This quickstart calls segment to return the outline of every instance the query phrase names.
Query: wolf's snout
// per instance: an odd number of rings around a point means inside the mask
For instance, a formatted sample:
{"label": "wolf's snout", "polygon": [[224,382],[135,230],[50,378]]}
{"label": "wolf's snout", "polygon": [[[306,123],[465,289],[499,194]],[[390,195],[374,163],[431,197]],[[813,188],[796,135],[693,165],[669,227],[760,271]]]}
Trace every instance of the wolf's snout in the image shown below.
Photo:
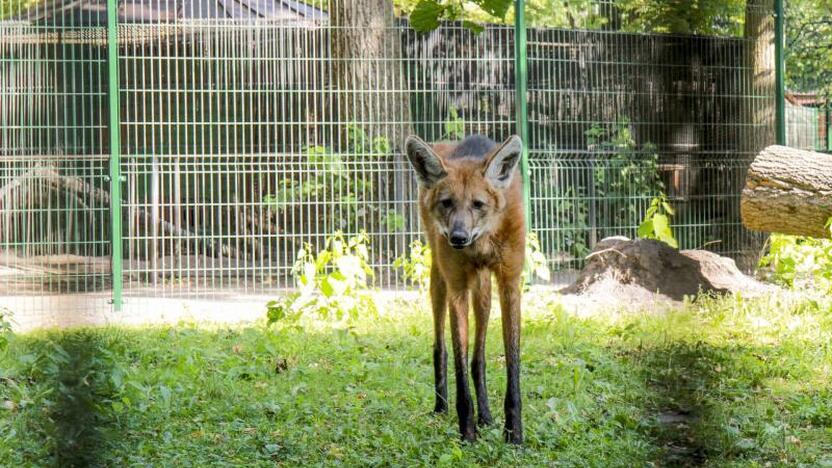
{"label": "wolf's snout", "polygon": [[449,237],[449,241],[452,247],[459,249],[464,247],[470,244],[471,239],[467,232],[456,230],[451,233]]}

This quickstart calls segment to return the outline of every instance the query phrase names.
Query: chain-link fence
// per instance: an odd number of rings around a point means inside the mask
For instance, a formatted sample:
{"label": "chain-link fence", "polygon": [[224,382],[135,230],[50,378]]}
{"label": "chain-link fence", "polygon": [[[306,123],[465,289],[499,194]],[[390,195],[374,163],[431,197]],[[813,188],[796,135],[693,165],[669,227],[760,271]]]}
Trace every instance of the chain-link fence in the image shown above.
{"label": "chain-link fence", "polygon": [[[403,19],[368,30],[339,23],[326,12],[295,2],[248,4],[229,2],[146,2],[124,0],[118,10],[116,58],[108,54],[106,6],[94,1],[37,4],[0,22],[0,122],[2,293],[11,308],[22,309],[84,307],[91,295],[112,300],[112,276],[123,279],[126,304],[148,297],[214,297],[273,293],[292,285],[291,268],[299,250],[307,243],[320,248],[332,232],[367,232],[377,287],[409,287],[393,263],[420,234],[415,184],[399,148],[406,134],[414,132],[431,142],[481,132],[498,141],[517,131],[517,65],[514,26],[492,25],[477,33],[458,23],[447,23],[431,33],[416,33]],[[739,224],[738,197],[748,162],[773,134],[773,68],[758,43],[770,30],[771,11],[759,10],[755,37],[713,37],[625,32],[613,2],[594,2],[596,14],[619,20],[599,21],[593,16],[569,28],[528,28],[526,32],[528,132],[531,230],[539,236],[557,284],[567,282],[597,241],[611,235],[633,236],[652,198],[665,192],[676,209],[673,227],[683,249],[704,247],[742,259],[753,258],[761,242]],[[110,83],[118,85],[120,146],[111,148],[108,122]],[[116,201],[109,190],[111,158],[117,158],[123,194]],[[372,46],[355,47],[357,36],[376,38]],[[111,242],[122,246],[122,258],[110,259]],[[121,239],[112,239],[113,224],[121,224]],[[107,68],[116,59],[118,75]]]}

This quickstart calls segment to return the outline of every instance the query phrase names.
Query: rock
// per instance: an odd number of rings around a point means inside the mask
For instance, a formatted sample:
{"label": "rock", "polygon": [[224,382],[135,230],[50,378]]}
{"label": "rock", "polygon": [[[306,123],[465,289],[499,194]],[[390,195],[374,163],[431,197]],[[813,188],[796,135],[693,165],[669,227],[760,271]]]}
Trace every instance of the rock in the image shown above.
{"label": "rock", "polygon": [[623,237],[614,237],[603,239],[587,257],[587,263],[573,284],[560,291],[564,294],[626,294],[640,300],[653,295],[677,301],[683,300],[684,296],[694,296],[701,292],[721,294],[738,292],[748,295],[756,295],[772,290],[772,286],[761,283],[740,272],[733,260],[705,250],[677,250],[659,241],[644,239],[631,240]]}

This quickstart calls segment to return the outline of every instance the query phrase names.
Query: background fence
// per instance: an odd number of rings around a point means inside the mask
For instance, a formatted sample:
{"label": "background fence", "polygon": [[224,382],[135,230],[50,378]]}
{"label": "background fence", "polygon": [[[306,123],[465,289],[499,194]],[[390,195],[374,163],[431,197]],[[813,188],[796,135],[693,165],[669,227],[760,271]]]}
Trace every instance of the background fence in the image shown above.
{"label": "background fence", "polygon": [[[0,183],[2,272],[0,284],[4,301],[18,313],[39,308],[90,309],[90,297],[110,298],[114,263],[122,273],[126,304],[148,297],[216,297],[274,293],[292,284],[290,272],[297,251],[307,241],[319,248],[333,231],[368,232],[377,287],[407,287],[393,263],[419,235],[414,182],[399,149],[404,135],[413,131],[431,142],[477,132],[499,140],[516,131],[515,34],[511,26],[489,26],[479,35],[453,22],[427,34],[416,34],[403,19],[383,31],[389,47],[371,56],[343,56],[337,42],[348,32],[333,25],[327,13],[292,2],[276,2],[267,13],[232,8],[230,3],[193,3],[186,9],[127,0],[118,11],[118,59],[107,54],[106,27],[100,3],[49,4],[0,22],[0,149]],[[592,29],[527,29],[530,229],[539,235],[557,284],[569,280],[595,242],[609,235],[633,235],[650,199],[664,190],[678,211],[673,226],[683,248],[705,247],[744,260],[756,255],[761,238],[741,228],[737,201],[745,169],[772,126],[771,90],[754,84],[749,39],[625,33],[613,25]],[[121,140],[119,148],[110,148],[107,60],[118,60]],[[108,164],[111,152],[119,154],[123,193],[120,211],[111,207]],[[112,215],[123,221],[123,263],[110,261]]]}

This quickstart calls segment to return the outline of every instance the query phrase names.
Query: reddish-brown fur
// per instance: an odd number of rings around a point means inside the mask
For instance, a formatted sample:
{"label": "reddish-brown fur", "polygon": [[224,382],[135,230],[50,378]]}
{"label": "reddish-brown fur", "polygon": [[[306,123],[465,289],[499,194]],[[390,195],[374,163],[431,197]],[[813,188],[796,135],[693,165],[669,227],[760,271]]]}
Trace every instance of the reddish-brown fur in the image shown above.
{"label": "reddish-brown fur", "polygon": [[[468,358],[468,321],[469,301],[473,303],[475,326],[474,353],[471,366],[477,397],[478,420],[481,425],[491,423],[485,380],[485,350],[486,332],[491,303],[491,273],[495,277],[499,290],[508,379],[505,407],[506,412],[505,435],[510,442],[519,443],[523,441],[519,384],[520,280],[524,262],[525,224],[520,174],[514,174],[509,185],[503,188],[496,187],[485,175],[485,169],[501,147],[496,145],[484,158],[452,157],[456,144],[435,144],[431,149],[441,159],[446,175],[428,186],[421,184],[419,196],[420,213],[432,251],[431,295],[434,318],[434,358],[436,401],[435,412],[447,412],[447,357],[444,334],[445,314],[449,309],[457,393],[456,405],[463,439],[473,441],[476,437],[472,398],[468,386],[467,362]],[[447,238],[447,210],[439,200],[452,199],[456,207],[469,207],[474,199],[484,203],[481,208],[459,208],[472,222],[489,228],[465,248],[453,248]]]}

